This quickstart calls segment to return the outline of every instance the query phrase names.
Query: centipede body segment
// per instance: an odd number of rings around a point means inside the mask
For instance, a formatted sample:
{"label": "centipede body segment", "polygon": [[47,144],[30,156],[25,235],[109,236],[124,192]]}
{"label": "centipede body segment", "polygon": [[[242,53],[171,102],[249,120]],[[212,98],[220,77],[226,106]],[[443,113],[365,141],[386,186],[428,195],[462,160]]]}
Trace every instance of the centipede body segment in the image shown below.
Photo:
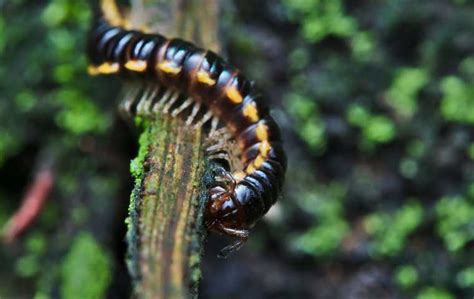
{"label": "centipede body segment", "polygon": [[119,75],[133,86],[127,89],[122,104],[122,110],[133,113],[150,114],[164,113],[176,117],[181,115],[186,116],[186,125],[197,127],[209,127],[209,135],[222,134],[238,149],[238,154],[222,151],[222,147],[218,144],[211,145],[208,150],[211,157],[228,160],[237,158],[240,168],[218,168],[213,182],[209,189],[209,195],[205,212],[205,224],[209,230],[231,236],[237,237],[238,241],[224,249],[224,253],[238,249],[248,237],[248,231],[270,208],[276,201],[283,183],[286,166],[286,159],[283,149],[278,126],[271,116],[262,98],[251,82],[239,71],[227,63],[219,56],[211,51],[202,49],[189,42],[179,39],[169,39],[159,34],[152,34],[128,28],[127,22],[121,15],[113,0],[102,0],[88,40],[89,73],[93,75]]}

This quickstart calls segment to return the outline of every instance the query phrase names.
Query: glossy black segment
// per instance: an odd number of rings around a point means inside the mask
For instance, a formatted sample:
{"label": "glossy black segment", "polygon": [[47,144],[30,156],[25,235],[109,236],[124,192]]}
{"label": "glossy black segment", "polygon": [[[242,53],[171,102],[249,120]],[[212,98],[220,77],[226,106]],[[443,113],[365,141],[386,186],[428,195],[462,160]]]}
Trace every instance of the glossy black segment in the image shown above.
{"label": "glossy black segment", "polygon": [[136,33],[134,32],[128,32],[123,35],[122,34],[120,38],[116,43],[116,44],[111,51],[111,56],[110,60],[119,62],[120,64],[124,64],[126,63],[128,59],[126,59],[128,55],[127,54],[127,47],[130,42],[135,38],[136,38]]}
{"label": "glossy black segment", "polygon": [[258,186],[254,186],[253,184],[246,181],[243,181],[237,185],[235,191],[235,196],[244,212],[245,216],[246,216],[245,223],[241,223],[241,225],[249,226],[261,217],[265,208],[265,205],[260,195],[262,191],[258,189]]}
{"label": "glossy black segment", "polygon": [[271,206],[275,203],[279,190],[278,183],[275,179],[274,174],[267,174],[265,171],[258,169],[251,174],[248,176],[254,178],[259,181],[265,191],[265,196],[269,199],[268,203],[266,200],[266,205],[267,209],[266,213]]}
{"label": "glossy black segment", "polygon": [[256,174],[256,171],[247,176],[244,180],[248,183],[253,184],[260,192],[260,196],[264,203],[264,207],[262,215],[266,213],[269,210],[273,203],[273,194],[271,191],[271,183],[267,180],[268,178],[266,177],[264,178]]}

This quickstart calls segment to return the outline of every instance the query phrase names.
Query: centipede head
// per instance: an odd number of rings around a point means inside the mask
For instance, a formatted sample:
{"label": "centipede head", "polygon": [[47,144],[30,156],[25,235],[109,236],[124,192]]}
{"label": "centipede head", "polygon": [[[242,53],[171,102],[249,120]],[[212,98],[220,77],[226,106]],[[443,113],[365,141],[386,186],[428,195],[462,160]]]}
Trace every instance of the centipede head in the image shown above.
{"label": "centipede head", "polygon": [[206,227],[211,231],[224,235],[236,238],[236,241],[222,249],[217,257],[225,258],[231,253],[239,249],[248,238],[248,231],[245,227],[245,219],[242,207],[236,202],[235,193],[236,182],[230,173],[223,168],[218,168],[215,172],[215,179],[209,189],[209,195],[204,216]]}
{"label": "centipede head", "polygon": [[236,182],[230,173],[222,167],[217,167],[214,171],[214,180],[210,185],[208,190],[208,200],[206,205],[205,218],[206,225],[210,230],[217,231],[220,225],[233,226],[233,223],[237,220],[235,216],[238,212],[238,207],[235,203],[234,193]]}

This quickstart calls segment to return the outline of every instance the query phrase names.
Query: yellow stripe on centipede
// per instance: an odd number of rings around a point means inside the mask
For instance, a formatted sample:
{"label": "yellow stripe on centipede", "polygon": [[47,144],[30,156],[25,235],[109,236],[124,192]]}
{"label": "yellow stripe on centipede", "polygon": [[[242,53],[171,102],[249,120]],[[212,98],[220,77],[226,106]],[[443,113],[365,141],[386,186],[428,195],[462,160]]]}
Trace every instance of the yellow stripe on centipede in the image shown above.
{"label": "yellow stripe on centipede", "polygon": [[259,118],[257,109],[255,101],[251,103],[246,105],[243,109],[243,115],[253,122],[257,122]]}
{"label": "yellow stripe on centipede", "polygon": [[119,70],[119,64],[117,63],[110,63],[106,62],[98,66],[96,69],[99,74],[110,74],[117,73]]}
{"label": "yellow stripe on centipede", "polygon": [[209,76],[209,74],[203,71],[200,71],[196,73],[197,79],[200,83],[203,83],[207,85],[211,86],[215,85],[216,81]]}
{"label": "yellow stripe on centipede", "polygon": [[243,99],[242,96],[238,90],[234,87],[229,87],[228,89],[227,87],[226,94],[227,96],[230,100],[232,102],[235,104],[239,104],[242,103]]}
{"label": "yellow stripe on centipede", "polygon": [[158,64],[158,69],[168,74],[172,74],[174,75],[178,74],[181,70],[182,69],[181,67],[177,67],[171,63],[167,61],[166,61]]}
{"label": "yellow stripe on centipede", "polygon": [[129,70],[138,72],[142,72],[146,70],[147,66],[147,62],[142,60],[130,60],[123,66]]}

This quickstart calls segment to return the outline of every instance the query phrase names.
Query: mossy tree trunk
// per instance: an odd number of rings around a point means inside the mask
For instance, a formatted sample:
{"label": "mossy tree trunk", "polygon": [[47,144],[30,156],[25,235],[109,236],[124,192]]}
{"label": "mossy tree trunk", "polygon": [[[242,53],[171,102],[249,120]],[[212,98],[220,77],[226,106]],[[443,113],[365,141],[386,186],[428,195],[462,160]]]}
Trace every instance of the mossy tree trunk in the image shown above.
{"label": "mossy tree trunk", "polygon": [[[206,194],[203,180],[207,170],[203,146],[204,140],[201,130],[189,128],[180,119],[160,115],[147,118],[140,116],[143,130],[140,140],[138,157],[132,162],[131,169],[135,179],[135,186],[131,197],[130,214],[128,221],[129,267],[134,281],[136,294],[141,298],[184,298],[195,296],[200,278],[200,261],[205,233],[202,218]],[[143,1],[132,1],[131,17],[137,19],[137,15],[152,11],[157,12],[150,16],[153,29],[157,24],[165,30],[159,32],[169,36],[178,36],[195,42],[201,46],[217,50],[217,0],[159,1]],[[159,20],[160,12],[171,12],[172,17]]]}

